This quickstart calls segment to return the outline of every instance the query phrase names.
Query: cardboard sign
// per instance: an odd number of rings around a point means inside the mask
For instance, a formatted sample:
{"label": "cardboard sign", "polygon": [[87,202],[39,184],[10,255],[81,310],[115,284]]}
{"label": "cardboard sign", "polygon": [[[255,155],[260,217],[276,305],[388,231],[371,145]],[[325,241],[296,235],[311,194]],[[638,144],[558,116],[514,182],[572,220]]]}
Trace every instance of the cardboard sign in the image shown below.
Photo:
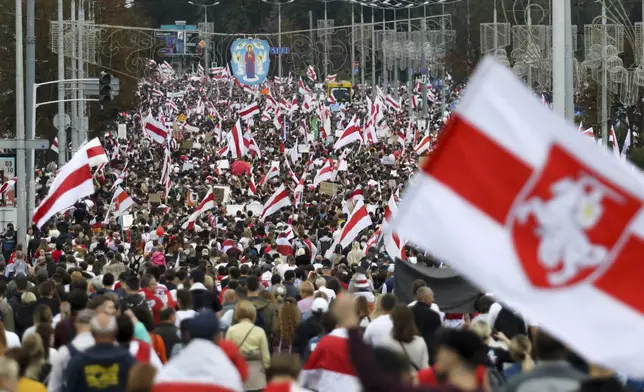
{"label": "cardboard sign", "polygon": [[118,124],[118,138],[121,139],[125,139],[127,135],[127,125],[125,124]]}
{"label": "cardboard sign", "polygon": [[230,197],[230,188],[227,186],[217,186],[213,187],[213,195],[214,201],[221,204],[225,204],[229,201]]}
{"label": "cardboard sign", "polygon": [[154,203],[159,204],[161,203],[161,200],[163,196],[163,193],[159,192],[160,193],[150,193],[149,196],[149,203],[154,204]]}
{"label": "cardboard sign", "polygon": [[180,149],[185,150],[189,150],[192,148],[193,142],[194,141],[188,140],[182,140],[181,142]]}
{"label": "cardboard sign", "polygon": [[397,184],[395,180],[389,179],[391,180],[388,180],[389,187],[393,189],[394,188],[395,188]]}
{"label": "cardboard sign", "polygon": [[298,149],[299,153],[309,153],[309,145],[307,144],[300,144],[299,146],[298,144]]}
{"label": "cardboard sign", "polygon": [[321,182],[320,185],[319,192],[322,194],[330,195],[334,195],[336,194],[338,189],[338,185],[334,183],[328,182]]}
{"label": "cardboard sign", "polygon": [[226,169],[230,169],[230,164],[228,160],[226,159],[221,160],[217,161],[217,168],[221,169],[222,170]]}

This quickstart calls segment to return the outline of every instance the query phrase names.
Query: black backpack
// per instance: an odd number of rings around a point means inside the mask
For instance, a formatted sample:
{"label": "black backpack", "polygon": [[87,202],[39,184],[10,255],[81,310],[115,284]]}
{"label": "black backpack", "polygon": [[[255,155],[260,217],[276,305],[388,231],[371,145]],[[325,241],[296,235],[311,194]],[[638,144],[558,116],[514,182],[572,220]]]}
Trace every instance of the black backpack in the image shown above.
{"label": "black backpack", "polygon": [[502,374],[494,367],[486,367],[486,375],[489,387],[491,392],[501,392],[505,390],[505,380]]}

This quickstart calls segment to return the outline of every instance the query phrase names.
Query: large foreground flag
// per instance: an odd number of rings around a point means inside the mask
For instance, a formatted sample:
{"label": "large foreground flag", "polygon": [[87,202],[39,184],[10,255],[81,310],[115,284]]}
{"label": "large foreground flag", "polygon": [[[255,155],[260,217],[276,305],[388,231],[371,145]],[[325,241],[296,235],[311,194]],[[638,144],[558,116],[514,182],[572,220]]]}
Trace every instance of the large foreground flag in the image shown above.
{"label": "large foreground flag", "polygon": [[362,138],[359,120],[355,114],[347,126],[344,130],[342,134],[334,144],[334,150],[337,150],[348,145],[353,142],[358,141],[362,142]]}
{"label": "large foreground flag", "polygon": [[635,377],[644,377],[640,353],[644,351],[644,342],[640,338],[644,325],[644,285],[640,284],[644,271],[641,256],[644,252],[644,181],[641,175],[631,170],[538,102],[511,72],[488,58],[480,65],[442,135],[438,145],[406,193],[393,222],[393,228],[398,234],[449,263],[482,289],[491,291],[518,311],[559,338],[587,359]]}

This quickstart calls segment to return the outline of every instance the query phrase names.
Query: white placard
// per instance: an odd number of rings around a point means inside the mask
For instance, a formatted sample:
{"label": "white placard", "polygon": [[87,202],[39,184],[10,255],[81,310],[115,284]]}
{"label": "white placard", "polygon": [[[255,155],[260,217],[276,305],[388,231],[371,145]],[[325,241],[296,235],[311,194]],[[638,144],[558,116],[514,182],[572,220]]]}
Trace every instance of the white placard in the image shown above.
{"label": "white placard", "polygon": [[187,132],[194,133],[199,133],[200,131],[201,130],[197,127],[189,125],[185,125],[184,127]]}
{"label": "white placard", "polygon": [[122,225],[123,229],[127,229],[133,225],[134,219],[133,215],[129,214],[127,214],[122,216]]}
{"label": "white placard", "polygon": [[377,205],[372,204],[368,204],[367,203],[366,208],[369,213],[375,213],[378,207]]}
{"label": "white placard", "polygon": [[127,136],[127,125],[125,124],[118,124],[118,138],[121,139],[125,139]]}
{"label": "white placard", "polygon": [[194,164],[189,162],[184,162],[183,164],[182,171],[185,171],[194,169]]}
{"label": "white placard", "polygon": [[254,216],[259,216],[262,214],[263,210],[263,204],[257,201],[254,201],[246,205],[246,211],[252,211]]}
{"label": "white placard", "polygon": [[226,214],[232,216],[236,216],[237,211],[244,211],[244,205],[238,204],[229,204],[231,205],[226,205]]}
{"label": "white placard", "polygon": [[219,160],[217,163],[217,167],[220,169],[230,169],[230,164],[228,160],[226,159],[222,159],[224,160]]}
{"label": "white placard", "polygon": [[309,151],[309,145],[307,144],[300,144],[299,146],[298,144],[298,149],[299,153],[308,153]]}

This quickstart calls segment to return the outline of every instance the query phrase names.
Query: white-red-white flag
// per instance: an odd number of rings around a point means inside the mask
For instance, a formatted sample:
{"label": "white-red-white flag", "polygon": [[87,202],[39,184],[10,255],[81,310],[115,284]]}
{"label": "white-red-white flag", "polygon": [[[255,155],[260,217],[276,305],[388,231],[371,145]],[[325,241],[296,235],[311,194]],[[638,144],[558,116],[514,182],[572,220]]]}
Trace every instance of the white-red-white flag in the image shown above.
{"label": "white-red-white flag", "polygon": [[392,110],[396,112],[399,112],[401,108],[399,101],[394,98],[393,96],[389,95],[387,95],[385,99],[385,104]]}
{"label": "white-red-white flag", "polygon": [[255,102],[251,103],[251,104],[246,106],[239,111],[239,115],[242,120],[247,121],[251,119],[254,115],[260,114],[260,110],[259,105]]}
{"label": "white-red-white flag", "polygon": [[337,78],[337,74],[332,74],[334,75],[327,75],[327,82],[335,82]]}
{"label": "white-red-white flag", "polygon": [[10,190],[13,189],[17,181],[17,177],[15,177],[5,182],[0,185],[0,195],[4,195],[6,193]]}
{"label": "white-red-white flag", "polygon": [[444,260],[483,290],[490,291],[528,319],[537,323],[587,360],[638,378],[644,377],[644,368],[640,363],[644,342],[640,338],[644,323],[644,287],[641,283],[644,267],[640,260],[644,247],[644,178],[579,134],[573,126],[542,105],[508,69],[488,58],[479,66],[449,121],[431,160],[427,161],[407,190],[393,223],[393,229],[412,243],[432,253],[437,259]]}
{"label": "white-red-white flag", "polygon": [[324,163],[321,169],[317,173],[314,179],[313,184],[315,188],[322,182],[326,181],[330,181],[333,176],[334,168],[334,164],[333,160],[329,158]]}
{"label": "white-red-white flag", "polygon": [[55,137],[50,147],[51,150],[58,154],[59,152],[58,139],[59,138]]}
{"label": "white-red-white flag", "polygon": [[397,197],[395,193],[392,193],[386,207],[384,215],[383,223],[381,227],[383,234],[383,242],[386,252],[394,259],[406,260],[406,256],[404,248],[405,243],[396,232],[393,231],[390,225],[398,210],[397,203]]}
{"label": "white-red-white flag", "polygon": [[363,189],[361,185],[358,185],[351,193],[348,198],[351,201],[355,204],[359,200],[365,201],[364,200],[364,196]]}
{"label": "white-red-white flag", "polygon": [[253,134],[249,131],[248,130],[244,136],[244,144],[246,149],[250,154],[250,152],[254,152],[256,153],[258,158],[261,159],[262,157],[261,151],[256,141],[252,135]]}
{"label": "white-red-white flag", "polygon": [[342,134],[334,144],[334,150],[337,150],[346,146],[356,141],[362,142],[362,137],[359,120],[355,114],[344,130]]}
{"label": "white-red-white flag", "polygon": [[340,235],[334,242],[325,255],[328,258],[337,245],[341,245],[343,249],[350,245],[355,238],[357,238],[360,232],[372,225],[372,221],[365,205],[362,200],[358,200],[341,231]]}
{"label": "white-red-white flag", "polygon": [[239,119],[233,127],[229,133],[227,138],[228,142],[229,151],[233,159],[238,159],[242,157],[246,154],[246,149],[244,143],[243,133],[241,125]]}
{"label": "white-red-white flag", "polygon": [[277,177],[280,173],[280,162],[278,161],[272,161],[270,166],[268,170],[262,178],[259,185],[261,187],[267,184],[270,179]]}
{"label": "white-red-white flag", "polygon": [[249,193],[252,195],[256,195],[257,193],[256,185],[253,172],[252,174],[251,172],[251,176],[249,184]]}
{"label": "white-red-white flag", "polygon": [[431,145],[431,138],[429,135],[425,135],[420,141],[414,148],[414,150],[418,155],[422,155],[425,151],[428,151]]}
{"label": "white-red-white flag", "polygon": [[287,188],[282,184],[267,201],[264,205],[263,211],[260,218],[262,220],[283,208],[291,205],[291,201],[289,197],[289,193]]}
{"label": "white-red-white flag", "polygon": [[309,65],[306,72],[308,79],[314,82],[317,81],[317,75],[314,67],[312,66],[314,65]]}
{"label": "white-red-white flag", "polygon": [[144,128],[145,134],[147,134],[151,139],[160,144],[165,144],[169,130],[159,121],[155,119],[151,114],[145,120]]}
{"label": "white-red-white flag", "polygon": [[210,188],[204,198],[199,204],[195,210],[190,216],[188,220],[182,225],[182,229],[189,230],[194,229],[196,220],[203,214],[215,207],[214,194],[212,188]]}
{"label": "white-red-white flag", "polygon": [[103,224],[109,223],[110,214],[118,217],[134,204],[134,200],[119,186],[118,186],[115,191],[113,196],[108,210],[105,216]]}
{"label": "white-red-white flag", "polygon": [[81,148],[72,158],[69,162],[60,169],[50,188],[48,195],[43,199],[34,212],[33,220],[39,229],[54,215],[74,205],[77,201],[94,193],[93,177],[91,172],[89,156],[87,148]]}

